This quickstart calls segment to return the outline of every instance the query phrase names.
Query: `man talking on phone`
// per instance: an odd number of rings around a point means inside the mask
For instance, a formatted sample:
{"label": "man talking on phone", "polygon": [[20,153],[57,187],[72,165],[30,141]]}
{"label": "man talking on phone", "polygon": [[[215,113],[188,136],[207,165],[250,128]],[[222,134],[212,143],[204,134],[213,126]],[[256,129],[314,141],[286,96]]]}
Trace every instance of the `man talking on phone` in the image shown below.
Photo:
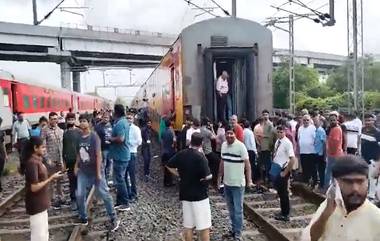
{"label": "man talking on phone", "polygon": [[302,240],[321,241],[341,241],[356,240],[375,241],[380,240],[380,210],[367,199],[368,177],[368,164],[358,156],[349,155],[338,158],[332,169],[333,182],[326,194],[327,198],[320,206],[303,234]]}

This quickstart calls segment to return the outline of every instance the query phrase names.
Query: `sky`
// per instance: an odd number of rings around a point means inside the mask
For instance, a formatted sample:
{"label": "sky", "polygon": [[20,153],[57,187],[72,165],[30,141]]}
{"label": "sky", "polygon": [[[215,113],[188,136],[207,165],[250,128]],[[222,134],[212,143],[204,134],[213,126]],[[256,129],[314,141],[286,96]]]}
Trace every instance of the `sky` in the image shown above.
{"label": "sky", "polygon": [[[205,14],[198,16],[202,11],[190,6],[183,0],[65,0],[61,7],[87,7],[83,9],[69,9],[81,15],[71,14],[58,9],[41,25],[56,26],[67,26],[84,25],[105,26],[177,34],[185,27],[195,22],[203,20],[212,16]],[[323,27],[308,19],[302,19],[295,22],[295,49],[346,55],[347,51],[346,0],[336,0],[336,25],[332,27]],[[45,83],[56,86],[60,86],[59,65],[48,63],[32,63],[0,61],[0,69],[6,70],[13,73],[17,78],[26,81]],[[95,92],[95,86],[101,86],[105,80],[111,84],[128,84],[131,76],[132,82],[141,83],[149,76],[151,69],[143,70],[134,69],[131,74],[126,70],[105,70],[105,74],[99,70],[94,70],[82,74],[82,92]],[[270,6],[281,6],[286,0],[237,0],[237,13],[238,17],[249,19],[263,24],[267,17],[278,17],[289,15]],[[380,1],[376,0],[364,1],[364,48],[366,53],[380,54],[380,36],[377,25],[380,21],[380,16],[377,11],[380,7]],[[31,24],[33,20],[32,11],[32,0],[0,0],[0,7],[3,11],[0,17],[0,21],[23,23]],[[273,43],[275,48],[288,48],[288,33],[272,28],[273,34]],[[40,19],[54,7],[61,0],[37,0],[38,8],[38,18]],[[307,5],[322,12],[328,12],[328,0],[301,0]],[[300,13],[309,13],[311,12],[298,6],[293,3],[284,5],[286,9]],[[214,0],[229,12],[231,8],[231,0]],[[191,0],[202,7],[216,6],[209,0]],[[106,96],[110,97],[115,93],[114,89],[97,88]],[[119,89],[117,92],[132,96],[136,88],[129,90]],[[223,17],[223,12],[216,8],[213,13]],[[284,24],[280,27],[287,28],[287,24]]]}

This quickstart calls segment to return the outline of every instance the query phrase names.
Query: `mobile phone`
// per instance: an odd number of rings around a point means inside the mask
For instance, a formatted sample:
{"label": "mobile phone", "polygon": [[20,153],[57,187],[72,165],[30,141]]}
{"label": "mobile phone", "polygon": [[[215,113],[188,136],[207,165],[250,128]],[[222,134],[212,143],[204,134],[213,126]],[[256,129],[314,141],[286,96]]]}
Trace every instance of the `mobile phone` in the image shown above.
{"label": "mobile phone", "polygon": [[329,199],[333,199],[334,201],[336,194],[336,181],[334,180],[332,180],[332,183],[329,188],[326,194],[326,197]]}

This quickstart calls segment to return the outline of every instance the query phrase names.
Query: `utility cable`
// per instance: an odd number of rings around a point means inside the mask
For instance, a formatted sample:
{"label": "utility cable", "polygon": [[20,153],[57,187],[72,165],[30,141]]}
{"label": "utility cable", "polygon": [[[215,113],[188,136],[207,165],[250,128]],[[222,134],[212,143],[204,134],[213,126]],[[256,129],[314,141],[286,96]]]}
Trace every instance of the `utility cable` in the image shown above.
{"label": "utility cable", "polygon": [[40,24],[45,20],[50,17],[51,14],[66,0],[61,0],[50,12],[43,17],[43,19],[42,19],[39,21],[38,21],[36,25],[39,25]]}
{"label": "utility cable", "polygon": [[208,10],[192,2],[190,1],[192,0],[183,0],[187,3],[189,4],[187,5],[191,5],[195,7],[200,10],[204,11],[204,12],[209,14],[215,17],[221,17],[217,15],[213,13],[212,14],[212,10]]}
{"label": "utility cable", "polygon": [[209,0],[212,2],[221,10],[223,11],[225,15],[230,16],[230,13],[219,4],[214,0]]}

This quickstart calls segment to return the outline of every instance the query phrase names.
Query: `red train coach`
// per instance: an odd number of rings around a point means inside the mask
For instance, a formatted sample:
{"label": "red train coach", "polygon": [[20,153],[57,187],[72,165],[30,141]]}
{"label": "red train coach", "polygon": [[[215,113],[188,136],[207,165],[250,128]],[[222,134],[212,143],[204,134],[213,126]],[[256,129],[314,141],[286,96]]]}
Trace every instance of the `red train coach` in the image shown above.
{"label": "red train coach", "polygon": [[99,109],[107,107],[107,102],[105,99],[95,96],[85,95],[78,93],[72,92],[68,90],[28,84],[12,80],[4,79],[0,78],[0,86],[1,90],[0,95],[1,100],[0,116],[2,117],[3,121],[2,129],[10,129],[12,125],[12,119],[13,113],[20,112],[24,113],[27,120],[32,124],[37,123],[39,118],[43,115],[47,117],[48,113],[53,111],[58,113],[61,111],[67,112],[71,108],[74,112],[78,112],[82,113],[87,112],[91,113],[95,108]]}

